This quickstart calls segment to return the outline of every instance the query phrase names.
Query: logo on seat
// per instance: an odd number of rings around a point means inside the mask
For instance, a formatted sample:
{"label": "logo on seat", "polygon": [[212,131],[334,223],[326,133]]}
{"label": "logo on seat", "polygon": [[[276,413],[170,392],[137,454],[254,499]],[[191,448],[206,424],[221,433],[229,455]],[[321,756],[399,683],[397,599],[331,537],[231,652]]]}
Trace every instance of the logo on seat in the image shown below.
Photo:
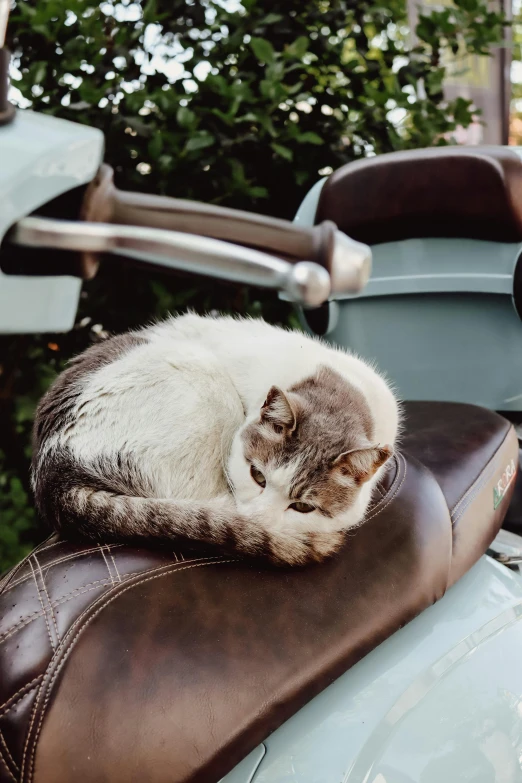
{"label": "logo on seat", "polygon": [[496,510],[502,501],[506,492],[516,475],[516,468],[515,461],[513,458],[505,469],[501,477],[493,488],[493,492],[494,510]]}

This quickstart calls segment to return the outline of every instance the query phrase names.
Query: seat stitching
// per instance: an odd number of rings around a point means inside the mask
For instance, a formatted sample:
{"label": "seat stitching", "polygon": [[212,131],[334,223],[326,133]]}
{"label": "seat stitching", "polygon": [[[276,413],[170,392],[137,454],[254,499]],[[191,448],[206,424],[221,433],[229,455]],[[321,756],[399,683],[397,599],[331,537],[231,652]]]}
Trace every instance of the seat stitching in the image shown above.
{"label": "seat stitching", "polygon": [[[31,552],[23,558],[17,565],[8,572],[0,582],[0,594],[4,593],[4,589],[11,581],[12,577],[16,575],[27,562],[33,553]],[[54,533],[43,540],[42,544],[44,544],[51,539],[54,534]],[[22,580],[27,578],[29,577],[24,577]],[[47,547],[43,547],[44,549]]]}
{"label": "seat stitching", "polygon": [[373,489],[377,492],[381,499],[384,497],[384,493],[381,487],[380,488],[378,484],[376,484]]}
{"label": "seat stitching", "polygon": [[401,470],[402,464],[401,459],[404,459],[400,453],[395,453],[394,457],[397,469],[396,474],[391,485],[384,493],[379,501],[373,506],[372,511],[372,517],[374,513],[379,513],[380,509],[382,508],[383,504],[390,495],[390,494],[394,495],[397,489],[397,485],[401,477]]}
{"label": "seat stitching", "polygon": [[115,583],[113,575],[111,571],[107,560],[103,551],[102,545],[98,544],[98,548],[102,556],[108,571],[112,586],[114,586]]}
{"label": "seat stitching", "polygon": [[[70,600],[71,600],[78,595],[90,591],[109,584],[108,578],[81,586],[70,592],[60,597],[53,602],[53,606],[57,606]],[[38,618],[43,616],[45,612],[42,609],[29,615],[5,631],[0,637],[0,644],[1,644],[18,630],[27,625]],[[91,587],[90,585],[96,585]],[[83,588],[88,588],[87,590]]]}
{"label": "seat stitching", "polygon": [[473,485],[473,494],[468,497],[466,502],[455,516],[453,511],[452,516],[453,523],[457,522],[464,514],[468,509],[479,493],[487,483],[493,474],[496,466],[492,463],[488,466],[487,473],[481,475]]}
{"label": "seat stitching", "polygon": [[[88,549],[78,552],[69,554],[50,563],[43,566],[46,572],[56,565],[83,555],[93,553],[98,551],[97,547]],[[30,579],[30,575],[26,577],[22,577],[18,580],[12,583],[6,591],[6,593],[14,587]],[[114,547],[112,548],[125,546],[124,544],[115,544],[110,546]]]}
{"label": "seat stitching", "polygon": [[[8,591],[4,589],[10,582],[13,577],[19,572],[29,559],[32,553],[29,553],[12,569],[4,576],[0,582],[0,595]],[[50,536],[41,543],[44,543],[52,537]]]}
{"label": "seat stitching", "polygon": [[[79,552],[70,554],[54,561],[49,564],[44,564],[45,573],[53,567],[68,560],[88,554],[94,553],[98,551],[98,547],[89,549]],[[10,584],[9,588],[4,591],[6,595],[14,587],[30,579],[30,575],[26,577],[23,577],[16,581]],[[107,544],[106,547],[112,549],[127,546],[124,544]],[[187,561],[180,555],[183,562],[194,562],[195,560],[199,560],[202,558],[192,558]],[[24,560],[20,565],[26,564]]]}
{"label": "seat stitching", "polygon": [[39,570],[41,578],[44,591],[48,602],[49,608],[54,626],[58,642],[60,641],[60,637],[54,612],[53,608],[45,582],[40,564],[35,553],[34,555],[34,560]]}
{"label": "seat stitching", "polygon": [[18,622],[14,626],[10,626],[0,637],[0,644],[8,638],[19,629],[30,623],[34,619],[43,616],[43,610],[37,610],[24,618]]}
{"label": "seat stitching", "polygon": [[38,547],[36,548],[39,553],[40,553],[49,549],[57,546],[61,544],[65,543],[64,540],[60,539],[56,541],[45,546]]}
{"label": "seat stitching", "polygon": [[20,563],[6,574],[5,574],[0,583],[0,594],[3,594],[7,585],[15,574],[19,572],[25,564],[26,557]]}
{"label": "seat stitching", "polygon": [[[36,749],[45,713],[51,694],[53,685],[74,647],[76,640],[97,616],[113,601],[132,588],[167,575],[171,573],[176,573],[198,567],[203,567],[209,565],[221,565],[242,561],[235,559],[216,561],[212,563],[205,562],[195,563],[178,568],[173,564],[168,571],[140,579],[135,582],[120,589],[116,588],[112,596],[104,599],[99,607],[78,630],[74,636],[71,635],[74,630],[84,619],[85,611],[72,625],[62,643],[64,650],[63,657],[49,681],[46,694],[40,714],[34,741],[32,745],[28,783],[32,783],[34,771],[34,762]],[[31,731],[36,717],[38,702],[37,698],[28,731],[22,760],[21,771],[22,779],[25,771],[27,754],[29,748]],[[49,670],[52,660],[47,667],[46,674]]]}
{"label": "seat stitching", "polygon": [[[385,494],[383,499],[388,501],[383,505],[379,503],[377,507],[373,511],[369,518],[373,518],[378,515],[387,508],[397,495],[398,494],[406,479],[407,473],[407,463],[403,455],[399,453],[398,458],[398,470],[396,480],[390,489],[390,492]],[[394,492],[391,492],[392,488]]]}
{"label": "seat stitching", "polygon": [[53,653],[56,648],[53,642],[49,625],[46,611],[42,599],[38,585],[35,572],[30,560],[28,562],[31,569],[34,580],[36,586],[39,599],[43,612],[51,646]]}
{"label": "seat stitching", "polygon": [[454,522],[461,518],[480,491],[489,480],[494,472],[494,466],[488,466],[488,470],[486,474],[482,474],[479,478],[473,485],[473,493],[467,497],[466,502],[462,505],[457,514],[453,510],[452,514],[452,518]]}
{"label": "seat stitching", "polygon": [[[393,493],[390,497],[388,493],[388,501],[382,507],[380,503],[378,505],[372,514],[365,518],[364,522],[366,522],[380,514],[383,510],[389,506],[400,490],[406,478],[407,474],[407,464],[405,459],[400,453],[399,456],[402,462],[404,470],[404,473],[400,482],[395,488]],[[399,477],[399,472],[398,470],[397,481]],[[390,487],[391,492],[392,487]]]}
{"label": "seat stitching", "polygon": [[[67,602],[80,595],[110,584],[109,579],[104,579],[95,581],[76,588],[72,591],[59,597],[52,602],[52,606],[55,607]],[[19,630],[40,617],[44,616],[44,611],[40,610],[29,615],[19,622],[5,631],[0,637],[0,644],[1,644]],[[121,578],[121,582],[126,581],[134,576],[140,575],[146,573],[150,574],[167,567],[172,564],[164,564],[148,571],[144,571],[130,572]],[[200,558],[201,561],[210,562],[213,558]],[[194,559],[195,562],[199,559]]]}
{"label": "seat stitching", "polygon": [[[96,549],[90,549],[83,552],[68,555],[49,564],[44,564],[44,568],[46,573],[52,567],[65,561],[79,557],[85,554],[95,552],[98,550]],[[30,580],[31,577],[29,575],[21,578],[11,584],[7,590],[5,590],[5,594],[15,587],[25,582]]]}
{"label": "seat stitching", "polygon": [[[476,493],[489,478],[490,478],[496,467],[496,460],[501,451],[505,446],[507,439],[511,433],[511,428],[506,437],[500,445],[486,466],[481,473],[454,507],[451,512],[452,518],[459,507],[465,499],[470,493]],[[459,514],[454,518],[456,519],[460,518],[461,514]],[[469,506],[469,502],[468,502],[463,510],[464,510]]]}
{"label": "seat stitching", "polygon": [[397,467],[395,477],[389,487],[375,504],[370,506],[371,516],[364,517],[363,521],[366,522],[381,512],[384,502],[389,496],[392,491],[395,497],[395,492],[401,473],[401,464],[399,460],[399,456],[403,456],[396,453],[393,458]]}
{"label": "seat stitching", "polygon": [[[56,560],[54,560],[50,563],[44,563],[44,567],[45,573],[55,566],[65,562],[68,560],[73,560],[78,557],[82,557],[84,555],[88,555],[98,551],[98,547],[93,547],[90,549],[84,549],[80,552],[72,552],[68,555],[64,555],[64,557],[60,557]],[[26,581],[30,577],[23,577],[12,583],[6,593],[12,588]],[[114,548],[126,545],[124,544],[110,544]]]}
{"label": "seat stitching", "polygon": [[10,761],[14,767],[17,772],[19,772],[19,769],[17,764],[14,760],[10,752],[2,732],[0,729],[0,742],[4,749],[7,757]]}
{"label": "seat stitching", "polygon": [[0,760],[1,760],[11,779],[17,783],[18,783],[17,780],[13,774],[8,766],[6,761],[0,749]]}
{"label": "seat stitching", "polygon": [[484,477],[489,478],[495,467],[495,455],[492,459],[481,472],[458,502],[453,508],[451,513],[454,514],[464,502],[468,497],[469,494],[474,492],[478,484],[484,481]]}
{"label": "seat stitching", "polygon": [[506,435],[502,442],[492,456],[489,462],[477,478],[460,499],[453,508],[451,514],[455,513],[460,505],[470,492],[472,492],[475,486],[476,482],[480,480],[484,472],[489,469],[492,464],[499,453],[504,446],[513,428],[511,425]]}
{"label": "seat stitching", "polygon": [[[0,594],[6,594],[16,582],[10,584],[11,579],[14,576],[20,571],[27,562],[30,556],[31,555],[27,555],[21,562],[6,575],[2,581],[2,586],[0,592]],[[24,581],[30,578],[28,577],[23,577],[18,581]],[[7,588],[8,583],[11,585]]]}
{"label": "seat stitching", "polygon": [[0,716],[6,713],[28,693],[35,688],[38,683],[44,676],[43,672],[31,681],[27,683],[1,705],[0,706]]}
{"label": "seat stitching", "polygon": [[122,582],[122,578],[118,570],[116,562],[112,553],[110,550],[108,550],[117,576],[120,583]]}

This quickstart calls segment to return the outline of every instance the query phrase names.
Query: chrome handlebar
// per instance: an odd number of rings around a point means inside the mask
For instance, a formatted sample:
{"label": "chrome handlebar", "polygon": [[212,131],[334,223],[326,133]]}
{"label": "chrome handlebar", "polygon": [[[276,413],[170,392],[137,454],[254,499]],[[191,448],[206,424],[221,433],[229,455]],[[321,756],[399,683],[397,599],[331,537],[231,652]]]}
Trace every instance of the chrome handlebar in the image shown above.
{"label": "chrome handlebar", "polygon": [[[207,275],[218,278],[277,290],[285,294],[288,299],[305,307],[317,307],[327,300],[331,291],[330,274],[318,264],[305,261],[292,264],[265,253],[212,238],[163,229],[81,221],[68,221],[39,217],[27,217],[19,221],[12,230],[9,238],[12,243],[25,246],[84,252],[118,254],[135,258],[144,263],[159,265],[167,268]],[[360,254],[356,260],[360,264]]]}

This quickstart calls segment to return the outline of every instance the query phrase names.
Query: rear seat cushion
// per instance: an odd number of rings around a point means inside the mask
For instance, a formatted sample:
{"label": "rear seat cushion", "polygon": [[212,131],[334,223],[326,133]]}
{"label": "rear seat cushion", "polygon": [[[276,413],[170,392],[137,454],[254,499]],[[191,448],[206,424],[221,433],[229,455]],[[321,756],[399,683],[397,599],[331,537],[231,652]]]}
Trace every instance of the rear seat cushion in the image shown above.
{"label": "rear seat cushion", "polygon": [[407,402],[405,406],[405,433],[402,439],[402,447],[429,468],[441,487],[450,510],[453,528],[453,552],[450,584],[459,578],[485,551],[492,539],[492,533],[501,526],[506,506],[501,502],[504,493],[513,493],[518,465],[518,441],[513,428],[505,418],[481,407],[465,404],[438,402]]}

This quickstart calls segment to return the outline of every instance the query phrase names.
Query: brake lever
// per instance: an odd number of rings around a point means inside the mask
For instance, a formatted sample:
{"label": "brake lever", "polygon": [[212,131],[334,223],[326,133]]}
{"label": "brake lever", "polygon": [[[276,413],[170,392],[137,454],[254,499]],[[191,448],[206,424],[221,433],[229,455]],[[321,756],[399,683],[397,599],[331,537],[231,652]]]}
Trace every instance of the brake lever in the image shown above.
{"label": "brake lever", "polygon": [[[81,220],[171,230],[222,240],[273,255],[290,263],[306,260],[322,266],[330,276],[332,296],[360,293],[367,283],[371,270],[372,255],[370,247],[354,240],[338,230],[334,222],[326,221],[314,226],[299,226],[289,221],[240,210],[183,199],[124,191],[115,188],[112,168],[104,163],[86,190],[80,214]],[[96,260],[87,258],[85,262],[93,264]]]}
{"label": "brake lever", "polygon": [[172,269],[206,275],[226,280],[277,290],[284,293],[288,299],[305,307],[317,307],[327,301],[332,288],[329,273],[317,263],[302,261],[292,264],[257,250],[208,237],[157,228],[82,221],[69,221],[40,217],[28,217],[20,220],[10,232],[9,241],[17,245],[92,253],[107,253],[125,255],[145,264],[153,264]]}

